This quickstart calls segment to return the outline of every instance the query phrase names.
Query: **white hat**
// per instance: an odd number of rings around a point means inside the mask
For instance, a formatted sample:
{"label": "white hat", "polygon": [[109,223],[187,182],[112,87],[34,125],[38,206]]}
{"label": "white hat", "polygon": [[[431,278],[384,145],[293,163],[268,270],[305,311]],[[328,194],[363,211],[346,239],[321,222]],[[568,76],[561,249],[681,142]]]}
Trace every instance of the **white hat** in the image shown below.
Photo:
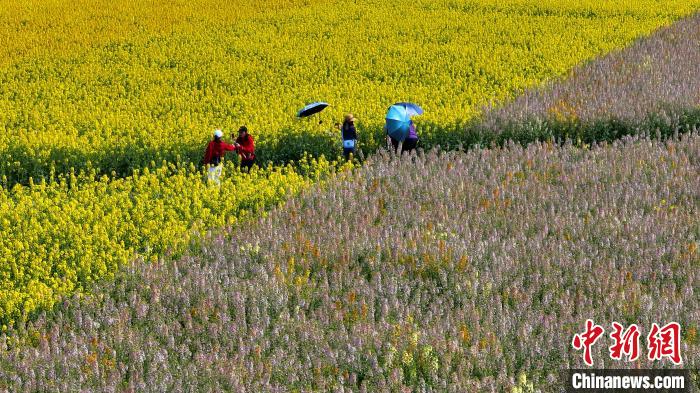
{"label": "white hat", "polygon": [[223,134],[222,130],[218,129],[217,128],[214,132],[214,136],[218,138],[222,138],[223,136]]}

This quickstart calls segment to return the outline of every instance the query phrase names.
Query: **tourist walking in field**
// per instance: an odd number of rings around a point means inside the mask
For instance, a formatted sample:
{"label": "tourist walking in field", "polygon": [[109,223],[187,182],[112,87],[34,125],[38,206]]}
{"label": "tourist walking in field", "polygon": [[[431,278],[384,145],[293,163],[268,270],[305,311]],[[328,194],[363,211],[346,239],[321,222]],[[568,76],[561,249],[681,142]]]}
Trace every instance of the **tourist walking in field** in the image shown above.
{"label": "tourist walking in field", "polygon": [[350,159],[351,153],[354,157],[356,151],[357,141],[357,133],[356,128],[354,123],[355,121],[353,114],[347,114],[342,125],[341,130],[341,134],[343,146],[343,154],[346,160]]}
{"label": "tourist walking in field", "polygon": [[392,148],[398,154],[402,154],[404,151],[409,153],[416,148],[419,140],[417,133],[417,129],[415,124],[411,119],[409,127],[408,135],[402,143],[398,140],[390,136],[387,131],[386,125],[384,129],[387,134],[387,144],[388,148]]}
{"label": "tourist walking in field", "polygon": [[240,126],[238,136],[235,142],[235,147],[241,159],[241,168],[245,168],[249,171],[252,167],[255,162],[255,148],[254,141],[253,137],[249,134],[246,126]]}
{"label": "tourist walking in field", "polygon": [[393,147],[396,154],[401,154],[404,152],[409,152],[415,149],[419,141],[415,123],[413,122],[412,117],[424,114],[423,110],[419,105],[408,102],[399,102],[389,107],[385,119],[386,121],[384,129],[387,136],[387,146],[389,150]]}
{"label": "tourist walking in field", "polygon": [[209,142],[205,153],[204,164],[208,166],[208,172],[207,177],[209,182],[220,186],[220,179],[223,170],[222,165],[224,154],[228,151],[232,151],[237,150],[235,146],[224,142],[222,139],[223,137],[223,133],[220,129],[216,129],[213,136],[213,140]]}

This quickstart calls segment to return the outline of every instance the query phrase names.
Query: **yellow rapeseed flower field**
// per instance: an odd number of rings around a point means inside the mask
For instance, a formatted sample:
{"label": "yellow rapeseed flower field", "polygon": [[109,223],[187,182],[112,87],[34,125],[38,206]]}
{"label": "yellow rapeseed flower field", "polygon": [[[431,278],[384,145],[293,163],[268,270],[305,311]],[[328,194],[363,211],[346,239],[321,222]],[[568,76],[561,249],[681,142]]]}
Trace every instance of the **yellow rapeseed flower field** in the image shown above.
{"label": "yellow rapeseed flower field", "polygon": [[[330,156],[339,153],[338,135],[329,126],[347,111],[358,117],[361,144],[372,149],[380,143],[384,111],[395,101],[415,101],[427,111],[418,121],[424,138],[451,129],[476,116],[482,106],[512,97],[522,90],[565,74],[575,65],[622,46],[699,8],[700,0],[498,0],[332,1],[309,0],[157,1],[145,2],[93,0],[3,0],[0,9],[0,272],[0,322],[5,325],[55,303],[60,296],[78,291],[97,279],[109,277],[118,266],[139,255],[149,258],[181,250],[194,233],[230,223],[270,205],[333,170],[334,165],[326,160],[307,165],[304,171],[270,168],[245,176],[229,170],[222,187],[213,190],[202,181],[198,165],[212,129],[219,126],[228,133],[245,123],[256,138],[260,161],[289,162],[307,153]],[[302,105],[320,99],[333,104],[323,115],[326,122],[295,120],[294,115]]]}
{"label": "yellow rapeseed flower field", "polygon": [[[5,0],[0,11],[0,155],[0,175],[7,175],[9,182],[48,175],[53,165],[59,173],[86,167],[88,162],[108,173],[126,175],[154,160],[198,162],[202,147],[214,126],[232,130],[245,123],[258,138],[261,159],[283,162],[300,156],[305,149],[316,154],[338,154],[337,134],[329,132],[332,121],[339,120],[344,112],[353,112],[359,120],[361,142],[370,148],[377,145],[386,108],[396,101],[415,101],[427,110],[419,120],[426,141],[436,129],[449,130],[476,115],[482,106],[509,98],[526,88],[565,74],[575,65],[621,46],[700,7],[700,0],[582,0],[417,0],[409,2],[374,1],[231,1],[195,0],[187,2],[65,1]],[[294,119],[295,110],[316,99],[331,102],[324,125]]]}
{"label": "yellow rapeseed flower field", "polygon": [[111,277],[119,266],[139,257],[150,260],[166,254],[178,253],[210,228],[231,225],[261,212],[342,167],[322,159],[302,162],[298,167],[273,167],[242,173],[228,162],[221,186],[210,185],[203,181],[205,175],[192,165],[184,168],[168,164],[143,170],[127,178],[111,179],[106,176],[92,181],[94,173],[63,176],[50,182],[25,186],[17,185],[10,191],[0,192],[0,322],[6,325],[27,317],[36,310],[51,306],[61,296],[83,289],[96,280]]}

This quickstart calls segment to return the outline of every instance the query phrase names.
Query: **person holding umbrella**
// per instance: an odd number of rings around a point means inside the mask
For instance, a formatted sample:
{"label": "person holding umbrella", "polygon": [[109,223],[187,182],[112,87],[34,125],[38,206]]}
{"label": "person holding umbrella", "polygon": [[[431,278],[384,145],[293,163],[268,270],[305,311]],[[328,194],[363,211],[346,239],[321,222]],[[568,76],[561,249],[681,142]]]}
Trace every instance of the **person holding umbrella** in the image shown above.
{"label": "person holding umbrella", "polygon": [[415,124],[411,117],[423,114],[423,109],[419,106],[412,103],[402,102],[394,104],[390,107],[386,117],[386,123],[384,128],[387,134],[387,144],[389,148],[393,147],[396,153],[400,154],[404,151],[410,152],[416,148],[418,141],[418,137]]}
{"label": "person holding umbrella", "polygon": [[249,172],[255,162],[255,147],[253,137],[249,134],[246,126],[241,126],[239,129],[238,136],[235,142],[235,149],[238,153],[241,159],[241,168],[246,168]]}
{"label": "person holding umbrella", "polygon": [[223,167],[222,164],[224,155],[228,151],[236,151],[236,146],[226,143],[222,140],[223,136],[223,133],[219,128],[214,131],[213,139],[207,146],[204,158],[204,164],[208,166],[208,172],[207,177],[209,182],[220,186],[220,178],[222,174]]}
{"label": "person holding umbrella", "polygon": [[[407,137],[403,142],[401,146],[401,151],[409,153],[416,148],[419,140],[416,129],[416,126],[412,119],[410,120]],[[387,134],[388,141],[394,149],[394,151],[398,153],[399,145],[400,141],[391,136]],[[385,131],[387,131],[386,126],[385,127]]]}
{"label": "person holding umbrella", "polygon": [[343,123],[341,128],[341,134],[343,146],[343,153],[346,160],[350,159],[350,154],[354,155],[356,150],[357,140],[357,133],[356,128],[354,122],[356,121],[352,113],[346,115]]}

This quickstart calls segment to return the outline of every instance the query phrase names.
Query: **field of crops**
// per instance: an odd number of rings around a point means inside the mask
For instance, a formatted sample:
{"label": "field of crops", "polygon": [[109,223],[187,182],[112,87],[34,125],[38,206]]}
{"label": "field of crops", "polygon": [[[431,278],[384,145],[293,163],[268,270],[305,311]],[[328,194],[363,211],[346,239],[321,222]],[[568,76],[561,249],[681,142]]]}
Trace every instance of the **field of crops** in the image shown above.
{"label": "field of crops", "polygon": [[[571,349],[571,337],[588,317],[607,327],[613,320],[648,326],[655,321],[677,321],[683,326],[682,349],[684,369],[700,367],[700,299],[699,206],[700,134],[665,143],[640,140],[587,149],[546,144],[402,158],[375,156],[365,167],[320,187],[314,187],[247,228],[233,228],[230,241],[218,235],[202,245],[198,253],[180,260],[133,267],[94,291],[94,296],[70,299],[55,313],[23,327],[27,348],[0,352],[0,388],[15,391],[62,391],[80,389],[100,391],[230,391],[235,392],[310,391],[434,391],[467,392],[528,390],[529,383],[546,392],[559,390],[558,370],[583,366],[582,354]],[[662,367],[667,363],[647,361],[645,356],[632,363],[610,361],[606,345],[596,345],[593,354],[597,367]],[[11,337],[4,337],[3,344],[13,346]]]}
{"label": "field of crops", "polygon": [[[700,0],[548,1],[514,0],[445,1],[419,0],[410,2],[372,1],[349,4],[345,1],[295,1],[262,3],[240,0],[225,3],[200,0],[173,6],[168,2],[83,1],[84,8],[69,2],[53,0],[45,7],[43,1],[13,1],[1,11],[0,40],[4,60],[0,65],[0,178],[6,175],[8,184],[48,175],[54,166],[59,173],[86,167],[89,163],[109,174],[130,175],[132,169],[167,160],[199,163],[202,146],[215,126],[231,130],[245,123],[258,137],[261,158],[282,161],[299,157],[304,150],[317,154],[338,154],[336,136],[327,132],[343,112],[353,112],[360,121],[362,143],[369,148],[376,147],[386,108],[395,101],[411,100],[426,108],[423,133],[426,141],[439,130],[452,130],[478,113],[481,106],[513,97],[516,93],[550,78],[562,76],[578,64],[621,46],[700,7]],[[333,103],[325,124],[294,121],[296,110],[314,99]]]}
{"label": "field of crops", "polygon": [[17,320],[25,319],[38,309],[50,308],[61,296],[78,291],[98,280],[111,278],[118,267],[135,259],[152,260],[165,255],[176,256],[208,229],[232,224],[255,216],[313,183],[321,180],[334,172],[339,166],[324,160],[304,162],[298,168],[286,167],[270,168],[245,174],[229,164],[220,188],[205,183],[202,173],[193,166],[183,167],[170,166],[152,169],[146,168],[139,174],[123,179],[110,180],[106,177],[94,182],[90,176],[66,176],[54,182],[25,187],[17,186],[10,193],[0,193],[0,229],[0,322],[3,331]]}
{"label": "field of crops", "polygon": [[569,138],[587,143],[604,140],[611,141],[624,135],[648,132],[652,135],[668,136],[700,127],[700,66],[696,60],[700,57],[700,15],[677,22],[669,28],[661,29],[647,39],[639,40],[622,51],[616,51],[595,61],[572,69],[568,78],[528,91],[505,105],[486,109],[477,125],[466,131],[459,139],[467,144],[497,142],[508,140],[528,141]]}
{"label": "field of crops", "polygon": [[[110,279],[118,267],[136,258],[154,260],[167,254],[179,256],[190,242],[209,229],[246,220],[342,168],[328,160],[306,162],[293,168],[271,167],[243,176],[229,164],[225,181],[219,189],[203,184],[199,166],[204,146],[215,126],[228,132],[246,123],[256,138],[260,162],[288,163],[308,154],[333,157],[339,153],[339,142],[329,126],[349,110],[359,118],[360,141],[368,153],[379,145],[384,112],[393,101],[413,100],[426,108],[426,115],[416,120],[427,147],[453,135],[451,142],[459,142],[466,124],[476,118],[486,104],[499,103],[553,78],[568,76],[573,67],[615,49],[691,13],[700,6],[700,0],[641,1],[422,0],[400,3],[378,0],[349,4],[345,1],[234,1],[224,3],[206,0],[187,2],[27,1],[7,0],[0,9],[0,284],[0,324],[4,330],[51,306],[63,295],[81,291],[102,278]],[[670,53],[698,56],[692,41],[666,37],[677,44],[649,54],[650,70],[668,63]],[[313,100],[327,100],[334,105],[324,113],[324,123],[294,120],[296,109]],[[545,107],[569,115],[573,104],[546,101]],[[678,64],[697,84],[697,61]],[[590,73],[586,80],[595,79],[603,85],[617,82],[606,73]],[[698,103],[691,85],[682,102]],[[584,111],[591,102],[578,102],[575,111]],[[666,74],[653,73],[653,80],[665,80]],[[661,83],[659,89],[684,93]],[[633,85],[633,77],[619,83]]]}

